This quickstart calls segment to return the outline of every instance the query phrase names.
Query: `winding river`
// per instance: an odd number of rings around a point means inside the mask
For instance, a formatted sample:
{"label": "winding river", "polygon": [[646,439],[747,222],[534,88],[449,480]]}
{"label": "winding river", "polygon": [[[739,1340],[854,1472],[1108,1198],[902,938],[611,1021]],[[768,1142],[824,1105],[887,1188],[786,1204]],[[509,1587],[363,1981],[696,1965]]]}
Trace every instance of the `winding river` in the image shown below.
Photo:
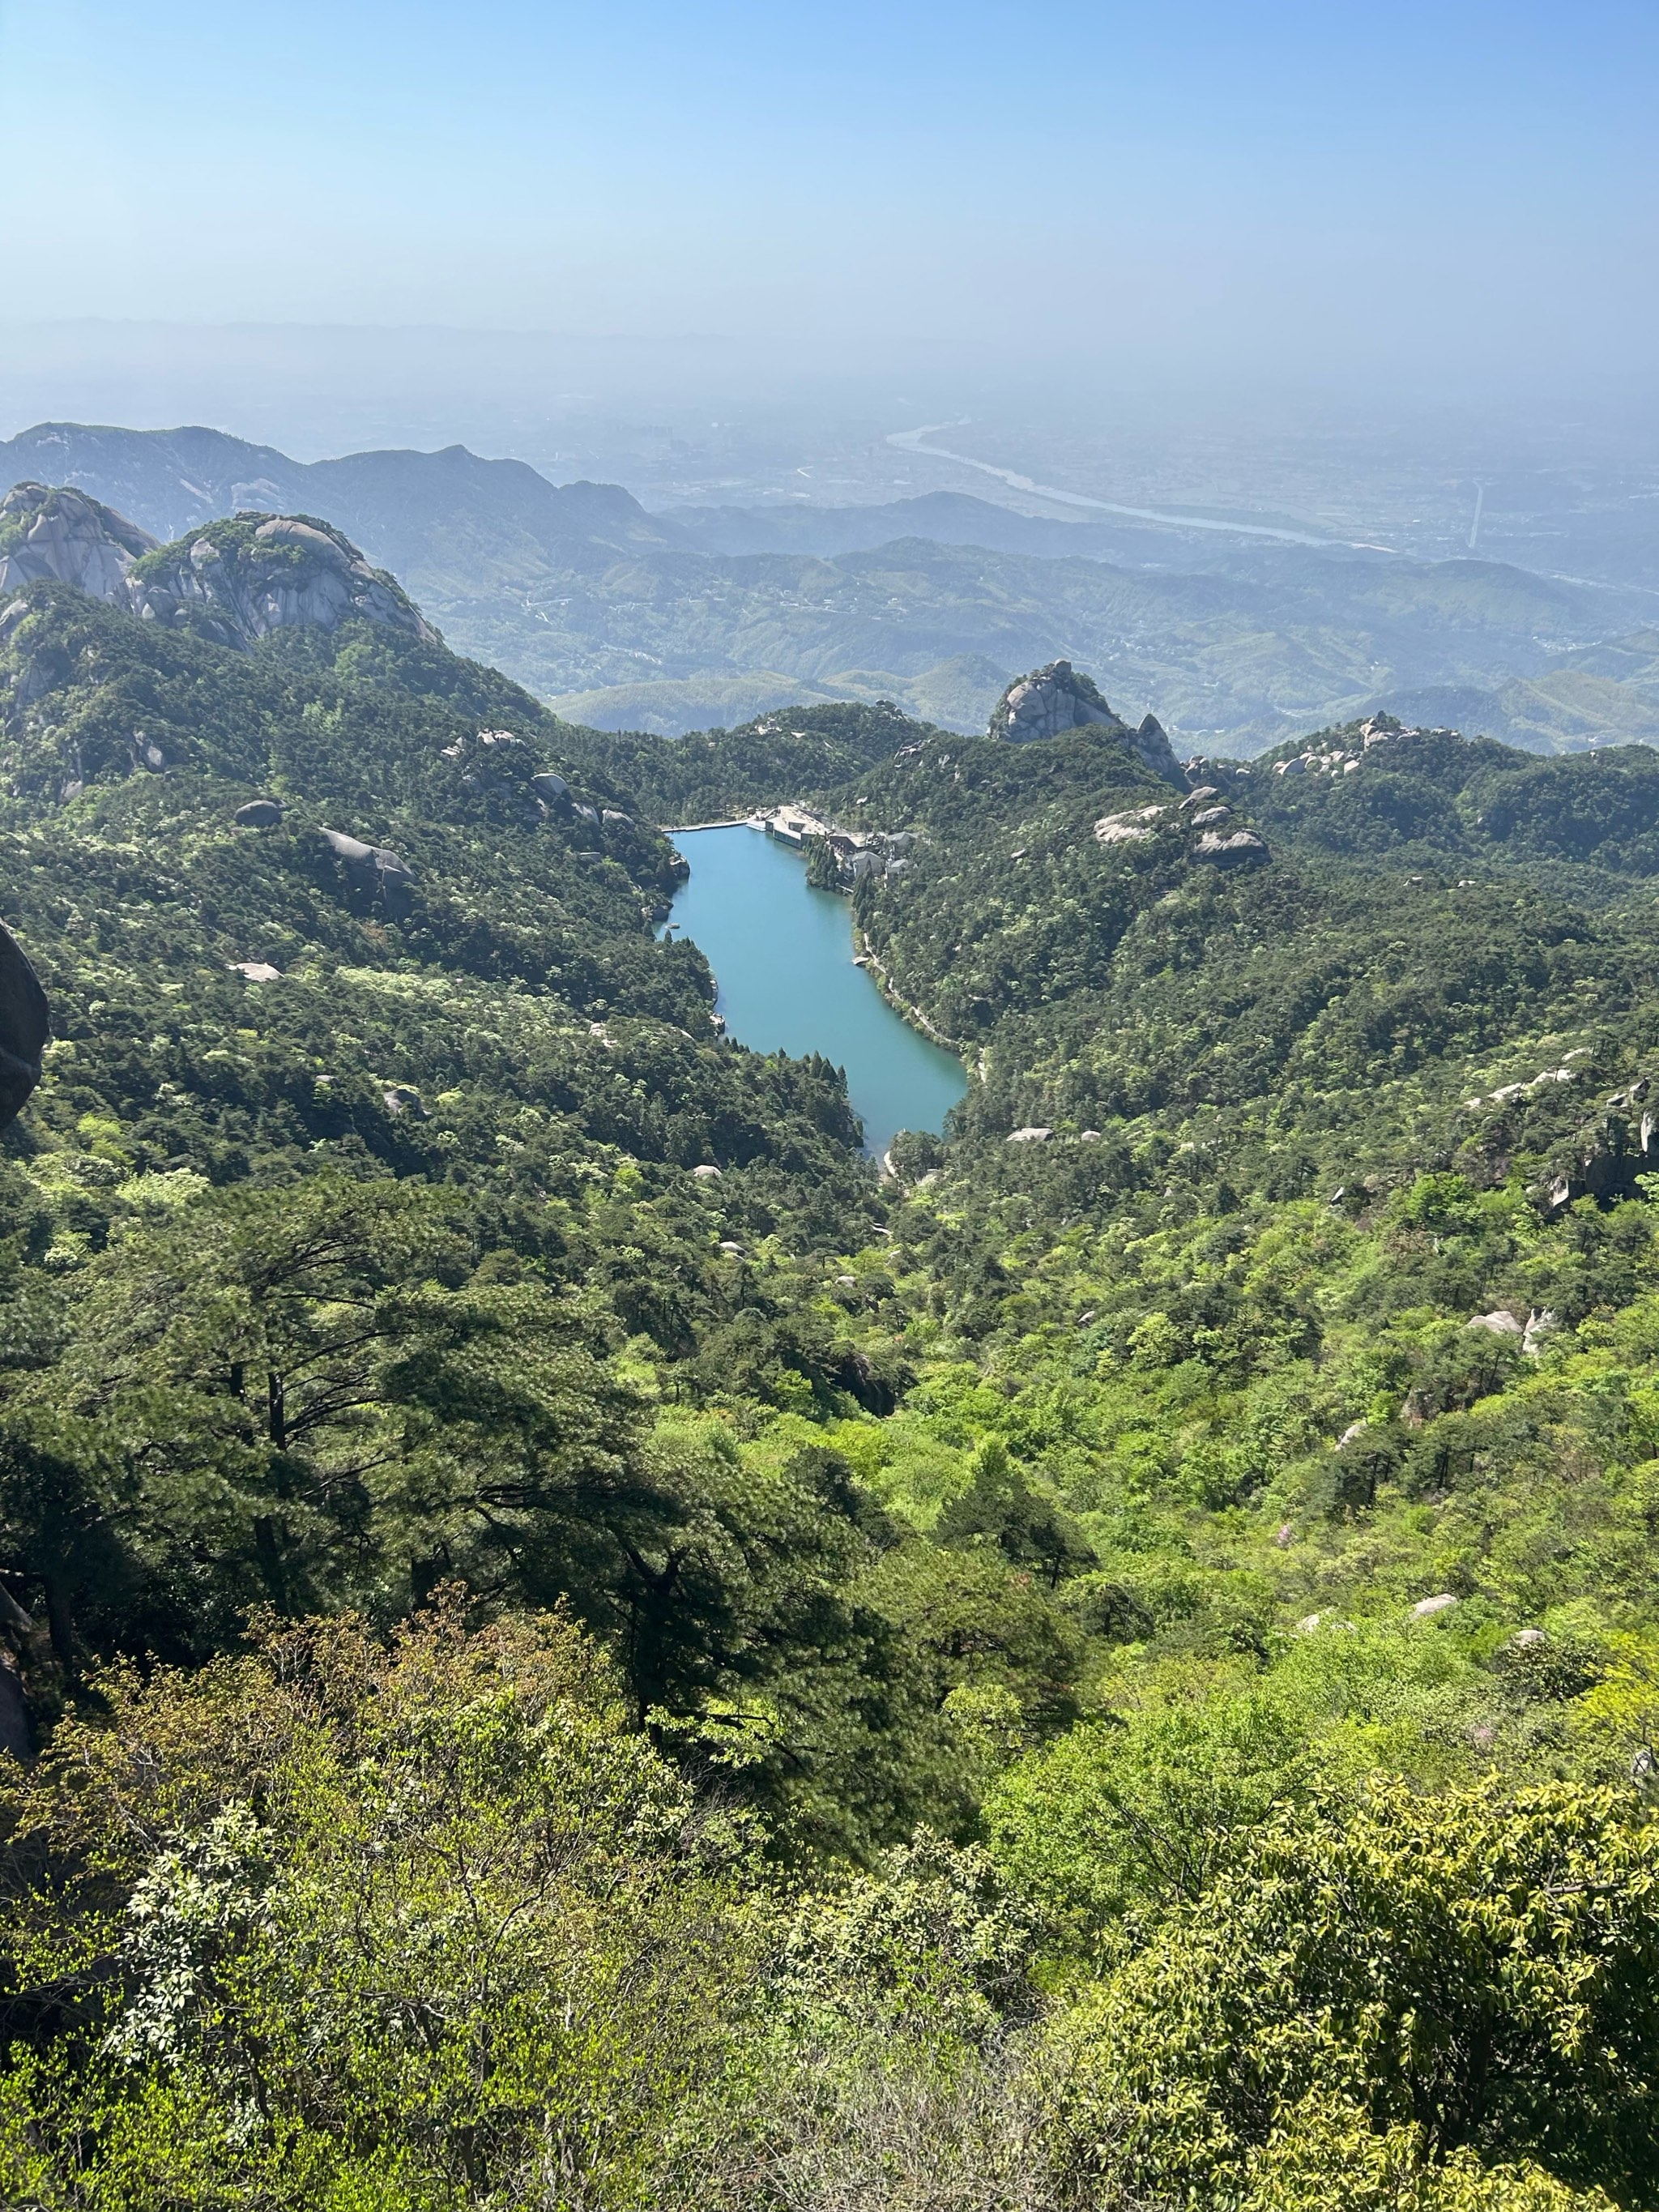
{"label": "winding river", "polygon": [[906,1023],[884,1000],[869,975],[854,965],[850,911],[846,898],[807,886],[803,857],[756,829],[739,825],[676,832],[673,840],[692,872],[674,901],[667,928],[696,942],[714,969],[728,1034],[757,1052],[819,1053],[846,1071],[852,1104],[863,1121],[866,1151],[879,1158],[902,1127],[936,1132],[967,1087],[961,1063]]}

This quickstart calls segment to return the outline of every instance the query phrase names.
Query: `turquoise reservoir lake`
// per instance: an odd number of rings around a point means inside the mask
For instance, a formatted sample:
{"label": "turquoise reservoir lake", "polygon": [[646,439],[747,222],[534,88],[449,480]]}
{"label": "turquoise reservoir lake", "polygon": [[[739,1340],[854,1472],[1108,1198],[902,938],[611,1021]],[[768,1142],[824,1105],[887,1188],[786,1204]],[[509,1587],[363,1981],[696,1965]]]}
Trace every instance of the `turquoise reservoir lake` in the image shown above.
{"label": "turquoise reservoir lake", "polygon": [[867,973],[854,966],[850,910],[845,897],[807,887],[803,857],[757,830],[741,825],[678,833],[673,841],[692,871],[674,901],[668,927],[698,944],[714,972],[728,1034],[757,1052],[818,1053],[845,1069],[852,1105],[864,1122],[866,1150],[879,1158],[900,1128],[937,1132],[967,1087],[961,1063],[905,1023],[886,1003]]}

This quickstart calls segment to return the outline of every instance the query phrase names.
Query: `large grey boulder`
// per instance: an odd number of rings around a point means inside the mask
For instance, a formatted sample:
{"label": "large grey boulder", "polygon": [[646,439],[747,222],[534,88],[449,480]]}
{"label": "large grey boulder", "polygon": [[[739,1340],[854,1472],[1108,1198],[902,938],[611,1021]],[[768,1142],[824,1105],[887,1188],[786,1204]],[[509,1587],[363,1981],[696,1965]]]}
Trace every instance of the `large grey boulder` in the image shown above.
{"label": "large grey boulder", "polygon": [[1525,1325],[1507,1310],[1496,1309],[1491,1311],[1469,1317],[1465,1326],[1480,1328],[1498,1337],[1524,1337]]}
{"label": "large grey boulder", "polygon": [[237,824],[246,827],[265,828],[278,826],[283,818],[284,808],[282,801],[267,799],[258,799],[239,806],[234,812],[234,818]]}
{"label": "large grey boulder", "polygon": [[1104,845],[1124,844],[1148,840],[1155,836],[1157,822],[1167,811],[1164,805],[1155,804],[1102,817],[1093,823],[1092,833],[1097,842]]}
{"label": "large grey boulder", "polygon": [[40,1080],[44,1049],[50,1035],[49,1008],[46,995],[26,956],[3,925],[0,925],[0,1127],[11,1122]]}
{"label": "large grey boulder", "polygon": [[404,920],[412,908],[415,875],[401,857],[392,849],[374,846],[349,834],[325,828],[319,833],[343,866],[352,890],[370,896],[378,890],[387,915],[393,919]]}
{"label": "large grey boulder", "polygon": [[416,879],[412,872],[400,856],[388,848],[375,848],[374,857],[382,902],[387,914],[392,920],[404,920],[412,910]]}
{"label": "large grey boulder", "polygon": [[1270,856],[1266,842],[1255,832],[1242,830],[1227,836],[1218,830],[1205,830],[1192,849],[1195,857],[1222,866],[1267,860]]}
{"label": "large grey boulder", "polygon": [[325,828],[319,833],[334,854],[350,868],[372,866],[376,848],[348,834]]}

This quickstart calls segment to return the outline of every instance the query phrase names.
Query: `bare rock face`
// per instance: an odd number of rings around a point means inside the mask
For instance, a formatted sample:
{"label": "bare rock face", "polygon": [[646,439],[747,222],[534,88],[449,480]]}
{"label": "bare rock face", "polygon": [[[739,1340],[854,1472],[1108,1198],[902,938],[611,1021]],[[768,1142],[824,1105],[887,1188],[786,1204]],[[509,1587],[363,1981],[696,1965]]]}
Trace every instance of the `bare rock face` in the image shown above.
{"label": "bare rock face", "polygon": [[46,577],[71,583],[94,597],[115,604],[126,604],[127,578],[137,559],[156,549],[156,541],[112,509],[73,488],[52,489],[27,481],[13,487],[0,501],[0,594]]}
{"label": "bare rock face", "polygon": [[49,1008],[45,994],[26,956],[3,926],[0,926],[0,1127],[9,1124],[20,1111],[40,1079],[44,1048],[50,1034]]}
{"label": "bare rock face", "polygon": [[1158,822],[1166,811],[1164,805],[1151,805],[1102,817],[1093,823],[1092,833],[1097,842],[1105,845],[1129,843],[1148,840],[1154,836]]}
{"label": "bare rock face", "polygon": [[1014,681],[1007,687],[992,716],[988,733],[1018,743],[1052,738],[1074,727],[1100,723],[1122,734],[1127,730],[1090,678],[1074,671],[1070,662],[1060,659]]}
{"label": "bare rock face", "polygon": [[1144,765],[1182,790],[1186,787],[1187,779],[1176,757],[1167,734],[1155,716],[1148,712],[1130,738],[1130,748],[1141,760]]}
{"label": "bare rock face", "polygon": [[1150,714],[1133,730],[1113,711],[1092,679],[1062,659],[1017,680],[1006,690],[991,718],[988,734],[1018,743],[1051,738],[1073,728],[1098,725],[1109,729],[1151,770],[1184,791],[1187,781],[1162,727]]}
{"label": "bare rock face", "polygon": [[362,618],[431,642],[436,636],[392,578],[373,568],[343,533],[313,518],[253,514],[210,525],[191,539],[164,549],[122,516],[76,489],[18,483],[0,501],[0,592],[46,577],[69,583],[150,622],[191,628],[222,644],[245,649],[276,630],[301,624],[331,629],[349,618]]}

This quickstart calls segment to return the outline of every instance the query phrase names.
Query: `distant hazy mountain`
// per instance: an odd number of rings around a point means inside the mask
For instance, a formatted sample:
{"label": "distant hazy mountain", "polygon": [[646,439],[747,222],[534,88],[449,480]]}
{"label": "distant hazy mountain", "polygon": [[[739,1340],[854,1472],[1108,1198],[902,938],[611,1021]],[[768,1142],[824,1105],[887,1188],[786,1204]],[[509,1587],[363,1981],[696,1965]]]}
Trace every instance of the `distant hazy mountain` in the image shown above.
{"label": "distant hazy mountain", "polygon": [[594,728],[676,736],[695,730],[736,726],[774,708],[849,701],[890,701],[920,720],[963,732],[981,728],[1007,681],[1002,666],[981,656],[963,655],[910,678],[878,671],[851,671],[822,684],[769,671],[643,682],[554,696],[548,702],[564,718]]}
{"label": "distant hazy mountain", "polygon": [[539,562],[563,568],[572,558],[679,544],[678,532],[655,520],[621,487],[580,483],[556,488],[524,462],[482,459],[457,445],[435,453],[387,450],[306,464],[216,430],[197,428],[149,432],[71,424],[46,424],[0,442],[0,468],[7,484],[26,478],[87,489],[164,542],[240,508],[318,514],[362,542],[376,562],[401,574],[455,568],[474,587],[500,568],[526,574]]}
{"label": "distant hazy mountain", "polygon": [[[1473,687],[1437,686],[1393,692],[1371,702],[1369,711],[1387,712],[1412,725],[1456,726],[1534,752],[1561,752],[1619,742],[1659,745],[1659,635],[1648,634],[1644,654],[1639,637],[1564,656],[1560,663],[1534,679],[1516,679],[1489,691]],[[1623,665],[1625,672],[1614,676],[1593,665],[1604,659]]]}
{"label": "distant hazy mountain", "polygon": [[[811,554],[825,557],[866,550],[908,537],[1047,557],[1079,554],[1097,558],[1120,558],[1136,540],[1132,532],[1083,523],[1029,516],[968,495],[941,492],[889,502],[855,507],[794,505],[761,509],[731,507],[677,508],[666,518],[685,541],[708,551],[732,555],[766,552]],[[1168,540],[1158,547],[1168,566]]]}
{"label": "distant hazy mountain", "polygon": [[[945,492],[866,508],[700,509],[653,515],[614,484],[553,485],[528,465],[465,451],[368,453],[308,464],[207,428],[146,432],[59,423],[39,426],[0,446],[0,488],[20,479],[81,488],[165,541],[241,507],[317,516],[401,580],[458,649],[488,660],[586,722],[676,734],[796,702],[890,698],[924,720],[977,730],[1012,674],[1065,659],[1095,669],[1133,720],[1150,709],[1181,744],[1249,753],[1382,702],[1410,716],[1484,727],[1541,750],[1659,736],[1659,649],[1632,637],[1650,602],[1472,558],[1431,563],[1351,550],[1212,543],[1177,550],[1110,526],[1044,520]],[[1419,708],[1419,696],[1450,693],[1455,711]]]}

